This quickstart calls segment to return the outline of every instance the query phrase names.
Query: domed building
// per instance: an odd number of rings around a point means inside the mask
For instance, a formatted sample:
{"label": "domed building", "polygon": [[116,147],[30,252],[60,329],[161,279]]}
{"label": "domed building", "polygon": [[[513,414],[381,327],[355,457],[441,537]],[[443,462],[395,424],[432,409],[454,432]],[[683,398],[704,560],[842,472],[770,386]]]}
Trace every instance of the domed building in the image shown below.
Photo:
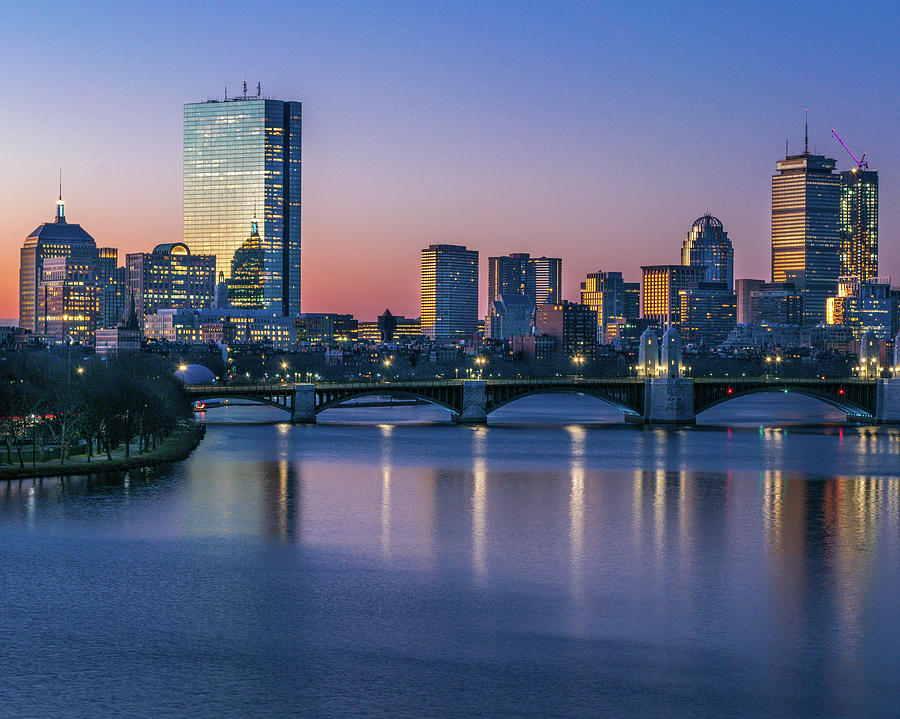
{"label": "domed building", "polygon": [[729,291],[733,289],[733,247],[721,221],[709,213],[695,220],[682,248],[682,265],[703,266],[707,268],[704,283],[724,283]]}

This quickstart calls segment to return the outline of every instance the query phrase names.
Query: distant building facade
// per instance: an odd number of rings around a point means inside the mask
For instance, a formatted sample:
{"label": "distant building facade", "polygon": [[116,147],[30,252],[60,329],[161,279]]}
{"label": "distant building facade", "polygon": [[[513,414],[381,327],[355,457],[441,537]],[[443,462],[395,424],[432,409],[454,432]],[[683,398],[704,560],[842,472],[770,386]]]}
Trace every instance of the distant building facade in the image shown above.
{"label": "distant building facade", "polygon": [[447,344],[463,341],[474,343],[477,337],[478,317],[478,252],[459,245],[435,244],[421,250],[421,324],[423,335],[438,344]]}
{"label": "distant building facade", "polygon": [[535,335],[554,337],[557,354],[563,358],[573,358],[580,357],[587,360],[596,358],[598,349],[596,312],[583,305],[564,301],[557,305],[545,304],[538,305],[535,316]]}
{"label": "distant building facade", "polygon": [[43,262],[42,276],[38,291],[39,299],[37,325],[37,335],[49,341],[58,343],[73,342],[89,346],[94,344],[99,312],[99,294],[94,259],[78,259],[75,254],[68,256],[47,257]]}
{"label": "distant building facade", "polygon": [[656,265],[654,266],[642,266],[642,317],[656,320],[664,325],[676,324],[680,321],[681,303],[679,295],[680,290],[697,288],[706,276],[706,268],[702,266],[668,265]]}
{"label": "distant building facade", "polygon": [[125,319],[129,295],[126,267],[118,265],[118,252],[116,248],[105,247],[98,250],[97,278],[99,297],[99,307],[98,328],[111,328],[116,326]]}
{"label": "distant building facade", "polygon": [[763,283],[750,293],[750,322],[773,325],[803,325],[803,307],[804,297],[793,282],[774,282],[772,283]]}
{"label": "distant building facade", "polygon": [[680,330],[681,339],[684,343],[714,347],[724,342],[730,331],[736,326],[736,295],[722,283],[701,283],[698,288],[679,290],[680,309],[678,326]]}
{"label": "distant building facade", "polygon": [[682,264],[686,266],[702,266],[706,268],[704,283],[721,283],[730,291],[733,287],[733,248],[732,243],[724,229],[723,223],[717,218],[707,214],[695,220],[682,246]]}
{"label": "distant building facade", "polygon": [[129,282],[129,290],[134,300],[138,320],[142,323],[142,318],[163,309],[198,309],[211,307],[215,293],[215,274],[216,258],[210,255],[192,255],[187,245],[182,242],[157,245],[151,253],[132,253],[125,256]]}
{"label": "distant building facade", "polygon": [[522,336],[530,333],[534,319],[535,305],[527,296],[516,294],[502,295],[491,303],[490,312],[487,319],[486,333],[491,339],[506,340],[516,336]]}
{"label": "distant building facade", "polygon": [[752,322],[751,313],[751,293],[756,290],[762,285],[765,284],[765,280],[759,279],[739,279],[735,281],[735,286],[737,313],[737,323],[742,324]]}
{"label": "distant building facade", "polygon": [[298,342],[308,342],[314,344],[341,344],[356,343],[358,336],[358,322],[351,314],[325,313],[303,313],[294,320]]}
{"label": "distant building facade", "polygon": [[597,313],[598,329],[598,341],[602,344],[610,344],[619,334],[619,328],[623,320],[631,320],[639,318],[640,292],[640,283],[625,282],[621,272],[598,272],[587,275],[586,280],[580,284],[581,303]]}
{"label": "distant building facade", "polygon": [[878,276],[879,247],[878,242],[879,196],[878,172],[855,168],[840,173],[840,275],[845,276],[857,276],[862,283]]}
{"label": "distant building facade", "polygon": [[293,349],[297,342],[293,318],[283,316],[279,310],[207,309],[161,309],[154,314],[145,316],[143,334],[147,339],[190,344],[207,344],[220,342],[229,345],[259,345],[281,350]]}

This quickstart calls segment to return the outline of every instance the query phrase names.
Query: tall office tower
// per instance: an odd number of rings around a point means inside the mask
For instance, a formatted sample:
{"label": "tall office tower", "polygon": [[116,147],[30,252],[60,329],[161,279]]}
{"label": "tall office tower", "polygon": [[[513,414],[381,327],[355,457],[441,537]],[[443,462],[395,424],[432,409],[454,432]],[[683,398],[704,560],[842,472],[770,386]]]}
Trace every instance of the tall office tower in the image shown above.
{"label": "tall office tower", "polygon": [[215,269],[216,259],[210,255],[192,255],[185,243],[169,243],[156,246],[151,253],[132,253],[125,256],[129,282],[129,288],[139,323],[143,326],[145,316],[157,313],[160,309],[200,309],[209,308],[215,296],[216,280]]}
{"label": "tall office tower", "polygon": [[750,293],[750,309],[749,322],[773,325],[801,325],[803,320],[803,295],[793,282],[763,283]]}
{"label": "tall office tower", "polygon": [[772,177],[772,241],[771,258],[773,282],[794,281],[803,293],[803,324],[814,325],[825,322],[826,300],[836,292],[840,268],[840,209],[841,177],[834,172],[836,160],[819,155],[811,155],[806,148],[802,155],[789,155],[777,162],[778,173]]}
{"label": "tall office tower", "polygon": [[683,289],[697,289],[706,276],[706,266],[667,265],[642,266],[642,316],[659,322],[664,325],[677,324],[680,320],[680,311],[681,305],[679,291]]}
{"label": "tall office tower", "polygon": [[42,268],[42,276],[38,288],[37,333],[50,341],[59,343],[70,342],[93,345],[99,312],[99,290],[96,273],[96,258],[88,255],[78,258],[74,255],[45,258]]}
{"label": "tall office tower", "polygon": [[639,283],[624,282],[621,272],[599,272],[586,275],[586,280],[580,284],[581,304],[597,312],[598,332],[598,341],[602,344],[610,344],[618,335],[618,329],[621,320],[637,318],[639,301],[635,301],[639,296]]}
{"label": "tall office tower", "polygon": [[97,281],[99,292],[99,312],[97,324],[98,328],[114,328],[120,323],[125,321],[126,307],[128,300],[128,292],[127,271],[125,267],[118,266],[118,252],[116,248],[107,247],[98,249]]}
{"label": "tall office tower", "polygon": [[540,257],[531,257],[529,253],[513,253],[507,256],[490,257],[488,261],[488,303],[499,300],[500,296],[522,295],[528,297],[535,304],[558,304],[561,300],[562,272],[562,258]]}
{"label": "tall office tower", "polygon": [[719,219],[707,214],[696,220],[683,243],[682,252],[682,265],[706,266],[706,276],[703,282],[712,283],[724,283],[729,291],[733,288],[733,246]]}
{"label": "tall office tower", "polygon": [[862,283],[878,275],[878,172],[855,168],[841,173],[840,212],[841,276],[857,276]]}
{"label": "tall office tower", "polygon": [[734,292],[721,283],[701,283],[697,289],[679,289],[679,325],[682,340],[686,344],[701,344],[708,347],[715,347],[723,343],[736,323],[736,298]]}
{"label": "tall office tower", "polygon": [[474,342],[477,336],[478,314],[478,252],[459,245],[435,244],[421,251],[421,322],[423,335],[438,344],[446,344],[462,341]]}
{"label": "tall office tower", "polygon": [[61,190],[57,203],[55,221],[41,224],[25,240],[20,257],[19,327],[32,332],[37,332],[38,301],[38,286],[43,276],[43,264],[45,259],[58,256],[73,257],[81,264],[92,261],[95,265],[97,261],[97,252],[95,240],[79,225],[66,223],[64,205]]}
{"label": "tall office tower", "polygon": [[259,231],[264,257],[262,279],[264,308],[294,316],[300,313],[301,271],[301,103],[260,98],[258,86],[256,96],[246,96],[246,83],[243,97],[189,104],[184,106],[183,209],[183,241],[198,254],[216,256],[216,270],[230,280],[234,253],[245,242],[248,223],[257,212],[262,213]]}
{"label": "tall office tower", "polygon": [[735,282],[736,304],[736,323],[742,324],[751,322],[751,293],[759,288],[766,281],[759,279],[737,279]]}

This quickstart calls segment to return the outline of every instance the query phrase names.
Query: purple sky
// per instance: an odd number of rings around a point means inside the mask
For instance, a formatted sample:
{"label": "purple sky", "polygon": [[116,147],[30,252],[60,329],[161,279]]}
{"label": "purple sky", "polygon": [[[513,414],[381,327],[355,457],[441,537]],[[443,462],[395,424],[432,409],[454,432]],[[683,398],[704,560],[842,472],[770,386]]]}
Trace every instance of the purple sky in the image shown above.
{"label": "purple sky", "polygon": [[58,166],[62,166],[68,219],[82,224],[102,244],[133,252],[181,238],[181,105],[261,81],[264,94],[304,102],[303,233],[303,308],[307,311],[344,311],[369,320],[388,306],[397,314],[418,315],[418,250],[431,242],[454,241],[481,251],[483,301],[487,255],[519,251],[563,256],[566,297],[576,299],[585,272],[616,269],[637,281],[641,264],[678,262],[681,242],[694,219],[708,211],[722,219],[735,247],[735,277],[769,277],[770,176],[788,138],[794,152],[801,148],[804,107],[810,107],[810,147],[837,158],[842,170],[851,160],[829,133],[832,126],[881,173],[881,274],[900,280],[897,119],[900,108],[896,3],[757,3],[733,10],[643,3],[625,9],[597,3],[195,3],[183,9],[155,9],[128,2],[82,4],[34,2],[0,6],[4,40],[0,47],[0,160],[0,316],[16,316],[18,251],[25,235],[53,214]]}

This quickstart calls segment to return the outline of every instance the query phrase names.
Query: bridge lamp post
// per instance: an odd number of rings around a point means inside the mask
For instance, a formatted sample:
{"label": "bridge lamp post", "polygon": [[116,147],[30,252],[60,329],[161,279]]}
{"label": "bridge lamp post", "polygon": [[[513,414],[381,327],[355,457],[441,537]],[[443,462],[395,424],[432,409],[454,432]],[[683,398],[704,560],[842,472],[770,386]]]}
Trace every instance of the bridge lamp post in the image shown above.
{"label": "bridge lamp post", "polygon": [[283,382],[286,382],[288,377],[288,373],[287,372],[288,366],[287,362],[282,361],[281,363],[281,367],[283,372]]}
{"label": "bridge lamp post", "polygon": [[179,364],[177,369],[176,374],[180,379],[183,386],[185,383],[185,373],[187,369],[187,364]]}

